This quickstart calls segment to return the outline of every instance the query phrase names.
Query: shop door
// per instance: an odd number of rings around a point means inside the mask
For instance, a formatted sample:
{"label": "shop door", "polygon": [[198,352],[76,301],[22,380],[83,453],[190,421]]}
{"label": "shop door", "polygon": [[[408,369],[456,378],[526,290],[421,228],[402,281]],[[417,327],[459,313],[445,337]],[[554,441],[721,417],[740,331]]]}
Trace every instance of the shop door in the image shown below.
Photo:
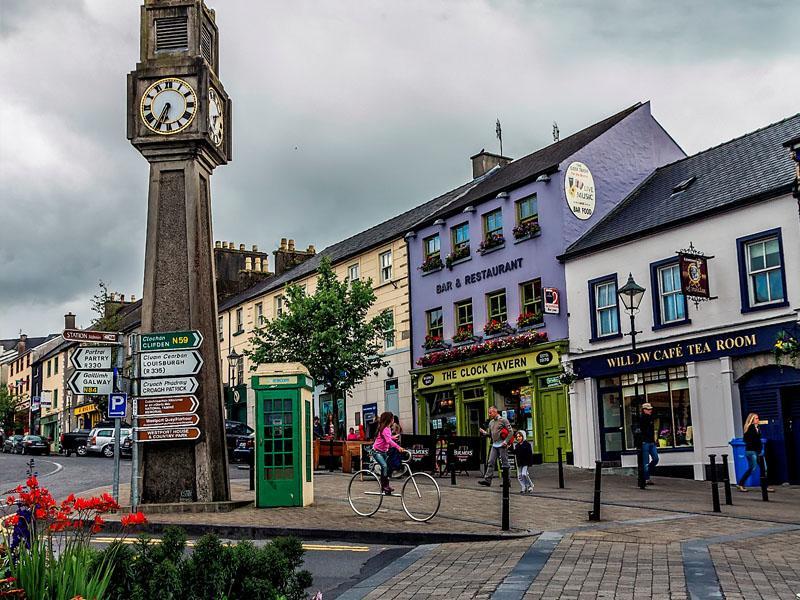
{"label": "shop door", "polygon": [[484,416],[485,410],[483,399],[479,401],[476,401],[465,403],[466,425],[463,435],[474,437],[479,437],[479,429],[483,426],[486,419]]}
{"label": "shop door", "polygon": [[399,397],[398,382],[396,378],[385,382],[384,405],[384,410],[391,412],[399,418]]}
{"label": "shop door", "polygon": [[300,451],[300,428],[294,425],[300,422],[291,392],[285,389],[258,393],[261,411],[257,411],[257,421],[258,431],[262,434],[261,443],[257,445],[257,475],[260,479],[258,489],[258,505],[263,507],[272,506],[292,506],[301,496],[300,488],[302,475],[299,471],[299,460],[295,461],[295,450]]}
{"label": "shop door", "polygon": [[600,414],[600,435],[602,461],[620,461],[623,448],[623,428],[621,388],[601,388],[599,392]]}
{"label": "shop door", "polygon": [[569,417],[566,402],[566,396],[562,388],[557,390],[540,392],[540,400],[542,420],[542,450],[544,462],[556,462],[558,457],[558,448],[561,447],[564,454],[572,450],[569,440]]}
{"label": "shop door", "polygon": [[786,448],[787,478],[790,484],[800,484],[800,387],[789,387],[781,390],[784,433],[784,437]]}

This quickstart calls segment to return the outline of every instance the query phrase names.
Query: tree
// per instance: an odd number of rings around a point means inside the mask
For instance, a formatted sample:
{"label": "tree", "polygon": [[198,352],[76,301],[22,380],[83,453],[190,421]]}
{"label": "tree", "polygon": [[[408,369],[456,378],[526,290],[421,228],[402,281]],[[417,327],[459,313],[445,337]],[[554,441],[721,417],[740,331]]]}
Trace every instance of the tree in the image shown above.
{"label": "tree", "polygon": [[122,305],[118,303],[115,304],[109,291],[106,283],[101,280],[98,282],[99,290],[91,299],[91,310],[99,315],[93,322],[93,328],[102,331],[118,331],[122,318],[117,314]]}
{"label": "tree", "polygon": [[334,423],[339,423],[338,398],[342,397],[346,403],[347,394],[369,374],[388,364],[380,354],[382,347],[381,340],[392,326],[391,314],[384,312],[368,320],[367,314],[376,300],[371,281],[339,281],[334,273],[329,259],[325,256],[319,265],[316,291],[310,295],[297,285],[287,286],[285,293],[285,312],[255,330],[251,340],[251,349],[244,352],[256,364],[275,362],[298,362],[306,366],[315,382],[333,397]]}
{"label": "tree", "polygon": [[22,401],[22,398],[12,393],[6,385],[0,383],[0,431],[7,429],[14,430],[16,426],[15,419],[15,415],[18,404]]}

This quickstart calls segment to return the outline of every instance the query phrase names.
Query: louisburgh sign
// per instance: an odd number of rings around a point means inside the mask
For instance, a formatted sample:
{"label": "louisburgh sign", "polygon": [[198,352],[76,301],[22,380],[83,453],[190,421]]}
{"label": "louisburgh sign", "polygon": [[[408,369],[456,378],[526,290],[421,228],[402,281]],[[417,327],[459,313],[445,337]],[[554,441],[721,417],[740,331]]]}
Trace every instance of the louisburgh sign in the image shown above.
{"label": "louisburgh sign", "polygon": [[419,385],[420,389],[490,377],[499,376],[519,372],[556,366],[559,364],[559,354],[554,350],[543,350],[516,355],[442,369],[422,374],[419,379]]}

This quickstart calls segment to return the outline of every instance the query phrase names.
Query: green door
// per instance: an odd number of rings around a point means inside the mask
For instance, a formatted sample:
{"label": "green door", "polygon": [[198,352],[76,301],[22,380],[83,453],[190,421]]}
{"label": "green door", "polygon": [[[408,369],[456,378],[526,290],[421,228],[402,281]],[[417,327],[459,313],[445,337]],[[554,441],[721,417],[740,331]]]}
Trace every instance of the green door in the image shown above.
{"label": "green door", "polygon": [[542,443],[543,461],[548,462],[557,462],[557,448],[561,447],[564,454],[572,449],[569,434],[569,413],[565,393],[563,388],[540,392],[540,413],[542,417]]}
{"label": "green door", "polygon": [[301,487],[303,474],[300,470],[300,447],[299,390],[281,389],[257,391],[257,445],[256,466],[258,506],[265,507],[302,505]]}

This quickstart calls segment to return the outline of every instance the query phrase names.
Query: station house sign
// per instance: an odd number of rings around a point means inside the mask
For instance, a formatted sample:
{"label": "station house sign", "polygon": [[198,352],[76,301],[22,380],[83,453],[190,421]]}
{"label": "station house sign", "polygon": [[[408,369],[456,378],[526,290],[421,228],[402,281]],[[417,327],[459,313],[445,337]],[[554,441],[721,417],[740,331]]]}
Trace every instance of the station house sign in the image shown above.
{"label": "station house sign", "polygon": [[496,377],[530,370],[559,366],[559,353],[554,350],[541,350],[502,358],[497,358],[459,366],[441,369],[423,374],[420,378],[420,388],[428,388],[480,379],[486,377]]}

